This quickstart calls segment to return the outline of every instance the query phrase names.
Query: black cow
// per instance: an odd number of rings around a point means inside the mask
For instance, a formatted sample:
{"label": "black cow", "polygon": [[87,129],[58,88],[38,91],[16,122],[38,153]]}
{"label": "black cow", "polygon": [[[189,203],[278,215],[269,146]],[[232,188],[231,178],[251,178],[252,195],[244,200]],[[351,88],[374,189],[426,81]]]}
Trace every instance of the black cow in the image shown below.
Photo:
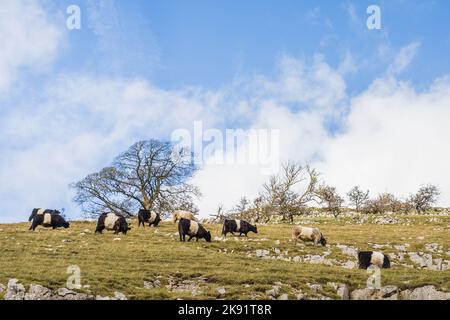
{"label": "black cow", "polygon": [[251,231],[251,232],[258,233],[257,228],[257,227],[252,225],[246,221],[233,219],[233,220],[226,219],[224,222],[222,230],[222,234],[226,237],[227,233],[231,233],[234,235],[235,232],[239,232],[240,237],[243,233],[247,238],[247,233]]}
{"label": "black cow", "polygon": [[138,213],[138,227],[142,224],[143,228],[144,227],[146,222],[150,225],[148,226],[154,225],[152,226],[157,227],[161,219],[159,214],[155,212],[148,210],[144,209],[140,209]]}
{"label": "black cow", "polygon": [[360,251],[362,252],[358,252],[358,258],[359,268],[362,269],[366,269],[371,265],[375,265],[381,268],[390,268],[390,261],[388,257],[384,254],[380,252],[372,251]]}
{"label": "black cow", "polygon": [[114,231],[114,234],[119,234],[117,233],[122,232],[125,236],[129,230],[131,230],[125,218],[121,215],[113,213],[104,213],[99,217],[95,233],[102,233],[104,229],[108,230],[109,231]]}
{"label": "black cow", "polygon": [[189,241],[194,237],[195,237],[197,242],[200,238],[204,238],[207,242],[211,242],[211,233],[205,229],[202,225],[195,221],[187,219],[182,218],[179,222],[178,229],[179,231],[180,241],[185,241],[186,234],[187,235],[189,236],[188,242]]}
{"label": "black cow", "polygon": [[31,224],[30,230],[35,230],[37,226],[41,225],[46,228],[51,227],[54,229],[62,227],[67,228],[69,228],[70,225],[61,215],[57,214],[46,213],[44,214],[36,214],[33,219],[32,226]]}

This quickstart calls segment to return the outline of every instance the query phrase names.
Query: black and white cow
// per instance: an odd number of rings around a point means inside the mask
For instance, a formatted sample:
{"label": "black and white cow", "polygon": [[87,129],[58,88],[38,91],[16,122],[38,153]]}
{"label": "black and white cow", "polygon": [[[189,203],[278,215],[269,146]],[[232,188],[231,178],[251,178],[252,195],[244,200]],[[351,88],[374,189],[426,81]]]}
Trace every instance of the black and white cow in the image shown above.
{"label": "black and white cow", "polygon": [[[28,220],[30,222],[38,215],[44,215],[45,213],[54,214],[60,214],[60,211],[52,209],[34,208],[36,209],[33,209],[31,214]],[[31,231],[31,228],[30,229]]]}
{"label": "black and white cow", "polygon": [[138,227],[142,224],[143,228],[144,227],[146,222],[150,225],[148,226],[154,225],[152,226],[157,227],[161,219],[159,214],[155,212],[148,210],[144,209],[140,209],[138,213]]}
{"label": "black and white cow", "polygon": [[222,234],[226,237],[227,233],[232,233],[234,236],[234,232],[239,233],[240,237],[243,234],[247,237],[248,232],[252,231],[250,232],[258,233],[257,228],[257,227],[252,225],[246,221],[242,220],[232,219],[234,220],[226,219],[224,222],[222,230]]}
{"label": "black and white cow", "polygon": [[31,224],[30,230],[35,230],[37,226],[41,225],[44,227],[48,228],[50,227],[54,229],[62,227],[67,228],[69,228],[70,224],[59,214],[53,213],[44,213],[42,214],[36,214],[32,219],[32,226]]}
{"label": "black and white cow", "polygon": [[122,234],[127,234],[128,231],[131,230],[126,219],[121,215],[113,213],[104,213],[99,217],[95,233],[102,233],[104,229],[108,230],[109,231],[114,231],[114,234],[118,234],[120,232],[124,233]]}
{"label": "black and white cow", "polygon": [[202,238],[204,238],[207,242],[211,242],[211,233],[205,229],[202,225],[195,221],[187,219],[181,218],[178,225],[180,240],[184,242],[187,234],[189,237],[188,241],[189,241],[194,237],[195,237],[197,241]]}
{"label": "black and white cow", "polygon": [[379,267],[380,268],[390,268],[390,262],[389,257],[380,252],[374,251],[361,251],[359,252],[358,253],[358,258],[359,268],[362,269],[366,269],[371,265],[375,265]]}

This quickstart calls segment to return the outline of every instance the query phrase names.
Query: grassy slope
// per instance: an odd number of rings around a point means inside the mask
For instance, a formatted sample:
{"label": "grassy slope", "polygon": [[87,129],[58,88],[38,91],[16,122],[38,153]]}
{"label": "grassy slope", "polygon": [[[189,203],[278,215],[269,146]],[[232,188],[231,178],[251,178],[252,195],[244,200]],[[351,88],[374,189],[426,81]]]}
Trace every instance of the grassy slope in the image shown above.
{"label": "grassy slope", "polygon": [[[66,286],[66,267],[74,264],[81,267],[83,285],[89,284],[89,293],[112,296],[114,291],[119,291],[133,299],[169,299],[182,298],[209,299],[217,297],[217,288],[225,287],[227,299],[265,299],[265,292],[278,281],[288,285],[282,287],[282,292],[290,294],[290,298],[294,298],[296,291],[301,289],[311,297],[315,296],[306,283],[344,282],[352,289],[365,287],[368,275],[364,270],[346,269],[339,266],[330,266],[274,260],[265,260],[255,257],[255,249],[267,249],[272,250],[276,247],[282,251],[287,250],[289,256],[312,254],[321,254],[325,251],[331,251],[330,258],[344,261],[349,260],[335,245],[344,244],[361,249],[370,249],[370,244],[411,244],[409,251],[425,251],[424,244],[435,242],[443,246],[446,253],[450,247],[450,217],[439,217],[440,222],[429,222],[429,217],[409,218],[411,226],[402,225],[350,224],[347,219],[317,218],[313,219],[327,237],[330,248],[314,247],[310,245],[294,247],[289,241],[292,225],[259,225],[259,235],[250,234],[250,240],[231,238],[227,241],[179,243],[174,224],[164,222],[155,234],[155,228],[136,229],[136,222],[128,236],[108,234],[94,235],[95,224],[91,222],[74,222],[68,230],[38,229],[35,233],[28,231],[29,224],[0,225],[0,283],[6,284],[9,278],[17,278],[24,284],[37,283],[54,289]],[[450,271],[434,271],[415,268],[411,269],[398,265],[382,272],[382,285],[394,284],[404,288],[432,284],[450,292]],[[201,286],[199,295],[192,296],[191,292],[171,292],[164,287],[170,276],[180,279],[208,278]],[[144,289],[144,281],[152,281],[159,277],[164,288]],[[335,299],[335,291],[327,286],[319,293]],[[220,234],[221,225],[207,225],[215,237]],[[443,253],[442,258],[450,260],[449,256]],[[388,249],[384,252],[395,252],[395,249]],[[277,246],[276,240],[282,241]],[[251,251],[252,257],[246,256]]]}

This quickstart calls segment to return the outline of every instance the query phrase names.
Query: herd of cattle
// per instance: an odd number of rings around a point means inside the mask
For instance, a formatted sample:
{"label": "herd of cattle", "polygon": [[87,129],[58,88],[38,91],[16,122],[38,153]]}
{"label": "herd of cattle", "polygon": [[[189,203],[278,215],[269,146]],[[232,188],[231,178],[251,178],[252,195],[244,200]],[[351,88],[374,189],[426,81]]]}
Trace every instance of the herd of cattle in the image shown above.
{"label": "herd of cattle", "polygon": [[[178,226],[180,241],[186,241],[186,235],[189,242],[192,238],[203,239],[211,243],[211,233],[204,228],[204,226],[197,221],[193,213],[181,210],[173,212],[173,223],[179,221]],[[60,211],[47,209],[35,208],[28,219],[33,222],[29,229],[35,231],[37,226],[50,227],[54,229],[62,227],[69,228],[70,224],[61,215]],[[95,233],[101,233],[105,230],[112,231],[116,234],[121,233],[126,234],[131,229],[127,220],[124,216],[114,213],[103,213],[98,219]],[[296,245],[299,240],[313,242],[315,246],[326,246],[327,241],[324,236],[318,228],[299,226],[294,226],[292,233],[292,239]],[[380,252],[372,251],[359,251],[358,256],[359,268],[366,269],[371,265],[375,265],[381,268],[390,268],[390,262],[388,256]],[[224,220],[222,231],[222,235],[225,236],[229,233],[233,234],[238,233],[241,237],[243,234],[247,237],[248,232],[258,233],[257,227],[243,220],[231,219]],[[148,210],[142,209],[138,213],[138,226],[145,226],[145,222],[150,226],[157,227],[161,220],[159,213]]]}

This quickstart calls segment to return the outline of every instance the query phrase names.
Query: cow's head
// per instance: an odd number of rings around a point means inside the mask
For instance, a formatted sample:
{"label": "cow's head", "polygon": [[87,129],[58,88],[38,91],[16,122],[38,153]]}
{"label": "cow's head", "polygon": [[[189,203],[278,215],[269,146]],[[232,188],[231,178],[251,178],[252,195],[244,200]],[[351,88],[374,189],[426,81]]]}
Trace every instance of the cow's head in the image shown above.
{"label": "cow's head", "polygon": [[125,218],[122,218],[118,220],[118,223],[120,223],[119,231],[126,235],[129,230],[131,230],[131,226],[128,223]]}
{"label": "cow's head", "polygon": [[160,223],[161,219],[159,214],[157,214],[155,219],[154,224],[157,225]]}
{"label": "cow's head", "polygon": [[320,240],[320,244],[323,246],[326,246],[327,240],[326,242],[326,238],[322,235]]}
{"label": "cow's head", "polygon": [[63,227],[67,229],[68,228],[70,227],[70,223],[68,222],[64,222],[63,225]]}
{"label": "cow's head", "polygon": [[207,242],[211,242],[211,235],[210,231],[207,231],[205,235],[205,239]]}
{"label": "cow's head", "polygon": [[254,226],[250,225],[250,226],[249,230],[255,233],[258,233],[256,225]]}

